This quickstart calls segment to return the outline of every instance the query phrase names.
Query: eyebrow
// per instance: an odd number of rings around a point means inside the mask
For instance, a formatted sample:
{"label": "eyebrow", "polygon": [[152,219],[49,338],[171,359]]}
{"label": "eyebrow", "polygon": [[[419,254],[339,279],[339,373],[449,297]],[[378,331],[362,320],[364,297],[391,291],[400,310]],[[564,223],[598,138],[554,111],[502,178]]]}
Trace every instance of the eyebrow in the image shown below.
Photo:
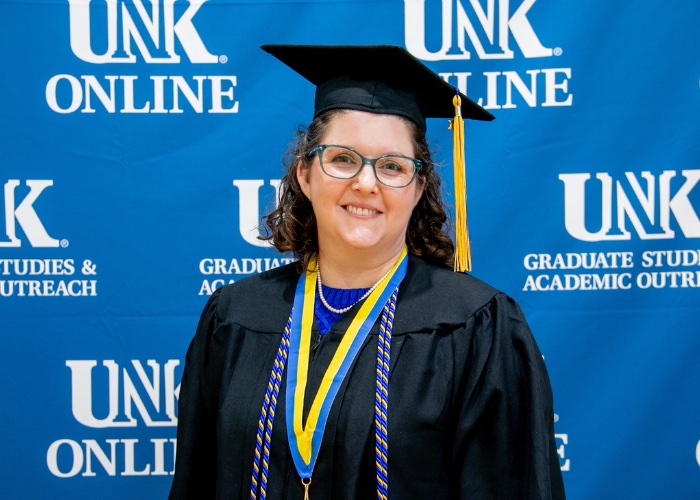
{"label": "eyebrow", "polygon": [[355,148],[346,145],[334,143],[330,143],[326,145],[340,147],[353,151],[366,157],[366,158],[373,159],[379,158],[387,156],[399,156],[403,157],[414,158],[412,156],[398,151],[384,153],[378,156],[374,157],[367,156],[360,152]]}

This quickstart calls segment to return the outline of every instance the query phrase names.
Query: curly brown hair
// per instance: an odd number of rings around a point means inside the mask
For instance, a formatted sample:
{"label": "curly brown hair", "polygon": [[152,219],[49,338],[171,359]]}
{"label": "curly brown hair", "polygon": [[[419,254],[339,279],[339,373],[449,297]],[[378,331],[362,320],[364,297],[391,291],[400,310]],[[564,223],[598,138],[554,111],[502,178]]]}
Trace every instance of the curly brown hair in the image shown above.
{"label": "curly brown hair", "polygon": [[[297,130],[296,136],[283,160],[285,174],[281,182],[279,199],[276,209],[262,218],[264,234],[258,238],[269,242],[281,252],[293,252],[305,270],[311,257],[318,253],[317,223],[311,203],[303,193],[296,176],[296,168],[299,163],[310,166],[309,152],[321,142],[333,117],[348,110],[336,109],[319,114],[307,128],[301,127]],[[416,158],[422,161],[422,168],[415,180],[424,186],[421,198],[413,211],[407,228],[406,241],[409,253],[435,264],[453,266],[454,244],[447,231],[447,216],[442,199],[440,179],[435,169],[427,142],[425,132],[410,120],[403,118],[408,125],[412,135]]]}

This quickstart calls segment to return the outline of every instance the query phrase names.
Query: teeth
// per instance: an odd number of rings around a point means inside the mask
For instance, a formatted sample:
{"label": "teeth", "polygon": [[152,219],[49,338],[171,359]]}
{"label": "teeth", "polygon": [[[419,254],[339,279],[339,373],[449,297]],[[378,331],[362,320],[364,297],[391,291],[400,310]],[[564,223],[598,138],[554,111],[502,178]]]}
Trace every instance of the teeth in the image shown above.
{"label": "teeth", "polygon": [[348,211],[354,214],[364,216],[374,215],[374,214],[378,213],[377,211],[364,208],[365,209],[361,208],[350,205],[346,206],[346,208]]}

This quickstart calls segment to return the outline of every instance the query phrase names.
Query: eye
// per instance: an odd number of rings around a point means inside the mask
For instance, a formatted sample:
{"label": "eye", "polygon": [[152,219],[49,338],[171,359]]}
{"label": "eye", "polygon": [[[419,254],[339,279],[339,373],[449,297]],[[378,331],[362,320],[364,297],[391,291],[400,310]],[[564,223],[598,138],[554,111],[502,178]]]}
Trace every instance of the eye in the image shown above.
{"label": "eye", "polygon": [[341,169],[344,171],[351,171],[357,169],[361,163],[361,159],[353,152],[347,149],[338,147],[330,147],[325,150],[323,158],[323,162],[329,167],[336,169]]}
{"label": "eye", "polygon": [[405,159],[399,158],[388,157],[382,159],[377,164],[377,168],[383,171],[388,174],[402,174],[408,171],[409,167]]}
{"label": "eye", "polygon": [[390,170],[395,170],[399,171],[403,170],[404,167],[398,163],[394,162],[388,162],[382,166],[382,168]]}
{"label": "eye", "polygon": [[339,153],[330,160],[334,163],[356,163],[356,162],[355,158],[348,153]]}

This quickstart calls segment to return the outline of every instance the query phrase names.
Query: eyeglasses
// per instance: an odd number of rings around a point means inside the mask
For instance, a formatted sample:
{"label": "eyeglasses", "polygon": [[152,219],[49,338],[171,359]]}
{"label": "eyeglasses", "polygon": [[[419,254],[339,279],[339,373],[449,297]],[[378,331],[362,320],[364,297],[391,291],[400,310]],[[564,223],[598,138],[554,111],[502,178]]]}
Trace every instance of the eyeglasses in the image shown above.
{"label": "eyeglasses", "polygon": [[382,184],[390,187],[401,188],[409,185],[415,176],[422,168],[422,162],[418,159],[397,155],[387,155],[376,158],[367,158],[352,149],[335,145],[318,145],[308,153],[307,158],[311,158],[314,154],[318,154],[320,165],[324,173],[331,177],[339,179],[350,179],[358,175],[365,164],[372,166],[376,179]]}

